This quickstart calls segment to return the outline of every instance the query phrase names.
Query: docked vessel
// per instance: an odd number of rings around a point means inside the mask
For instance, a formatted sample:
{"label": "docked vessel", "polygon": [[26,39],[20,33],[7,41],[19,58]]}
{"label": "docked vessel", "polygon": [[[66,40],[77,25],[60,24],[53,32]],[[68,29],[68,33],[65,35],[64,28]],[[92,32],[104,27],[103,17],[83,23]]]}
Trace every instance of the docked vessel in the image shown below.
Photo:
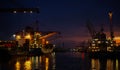
{"label": "docked vessel", "polygon": [[28,52],[30,54],[34,54],[32,55],[36,54],[40,54],[43,53],[41,54],[49,53],[53,52],[53,50],[55,47],[55,45],[51,43],[48,43],[50,42],[46,39],[56,34],[59,34],[59,32],[55,31],[51,31],[43,32],[36,30],[31,27],[30,28],[29,26],[24,29],[24,30],[17,32],[13,35],[14,37],[17,42],[17,46],[20,48],[22,48],[22,50]]}
{"label": "docked vessel", "polygon": [[90,33],[92,39],[89,41],[89,45],[88,50],[90,52],[111,52],[115,51],[116,45],[116,41],[113,39],[115,38],[114,35],[112,21],[112,12],[109,12],[110,22],[110,28],[109,26],[110,30],[110,37],[107,37],[105,33],[104,34],[104,29],[102,24],[100,31],[98,32],[97,33],[92,24],[93,23],[87,22],[87,27]]}
{"label": "docked vessel", "polygon": [[112,13],[111,12],[109,13],[110,19],[110,28],[109,26],[110,30],[110,37],[106,37],[108,36],[104,33],[104,30],[103,25],[101,28],[99,32],[96,32],[93,26],[90,22],[87,22],[87,27],[90,33],[91,37],[92,38],[88,41],[89,47],[88,45],[87,51],[90,55],[91,56],[96,56],[103,57],[101,56],[109,57],[113,56],[111,57],[115,56],[115,57],[119,55],[120,51],[120,44],[117,43],[117,40],[115,40],[116,36],[115,38],[113,29],[112,20]]}
{"label": "docked vessel", "polygon": [[97,33],[95,37],[96,38],[94,38],[90,40],[89,39],[89,44],[88,51],[91,52],[113,52],[115,47],[116,47],[116,42],[113,40],[109,40],[111,39],[106,38],[106,34],[102,32],[98,33]]}
{"label": "docked vessel", "polygon": [[[10,51],[12,55],[16,55],[17,53],[17,55],[21,54],[19,55],[24,54],[24,55],[31,54],[36,54],[45,53],[49,53],[53,52],[54,47],[55,49],[55,45],[53,45],[53,44],[49,42],[48,38],[49,38],[54,35],[57,34],[59,34],[59,32],[55,31],[49,31],[43,32],[39,31],[38,25],[38,21],[36,21],[35,26],[35,27],[28,26],[24,29],[20,31],[17,32],[13,35],[15,44],[14,44],[15,46],[5,48],[6,49]],[[37,14],[39,13],[39,9],[37,8],[12,8],[4,9],[5,8],[1,9],[1,12],[17,13],[37,13]],[[0,43],[0,48],[3,48],[7,45],[6,44],[5,42],[3,46],[3,44],[1,45]],[[11,45],[10,43],[9,45]]]}

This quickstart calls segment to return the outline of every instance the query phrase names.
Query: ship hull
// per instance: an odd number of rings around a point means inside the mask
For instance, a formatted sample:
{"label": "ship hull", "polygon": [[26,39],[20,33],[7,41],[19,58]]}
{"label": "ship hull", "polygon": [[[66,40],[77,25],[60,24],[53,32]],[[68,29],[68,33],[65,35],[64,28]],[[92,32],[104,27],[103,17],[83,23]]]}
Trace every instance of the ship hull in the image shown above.
{"label": "ship hull", "polygon": [[30,48],[29,53],[31,55],[38,55],[45,54],[52,53],[54,49],[53,45],[51,44],[52,45],[47,45],[43,47],[37,48]]}

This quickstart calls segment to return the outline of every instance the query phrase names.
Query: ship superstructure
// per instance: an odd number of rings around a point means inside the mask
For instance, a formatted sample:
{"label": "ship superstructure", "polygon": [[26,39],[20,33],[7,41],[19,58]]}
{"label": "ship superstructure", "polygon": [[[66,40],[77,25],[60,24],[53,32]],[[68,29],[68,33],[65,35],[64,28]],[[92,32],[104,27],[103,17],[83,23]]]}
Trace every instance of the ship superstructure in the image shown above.
{"label": "ship superstructure", "polygon": [[35,49],[39,49],[44,53],[48,53],[52,52],[54,47],[56,46],[51,43],[48,43],[50,42],[46,39],[56,34],[59,34],[59,32],[55,31],[49,31],[45,32],[37,31],[31,27],[27,26],[29,27],[27,27],[23,30],[15,33],[14,35],[16,42],[17,40],[18,46],[18,47],[22,47],[25,49],[23,50],[30,51]]}
{"label": "ship superstructure", "polygon": [[89,43],[88,51],[91,52],[111,52],[115,51],[116,45],[116,43],[114,39],[114,35],[112,21],[112,12],[109,13],[110,19],[110,38],[108,38],[104,32],[104,29],[102,25],[101,28],[99,32],[95,32],[97,31],[95,30],[93,25],[89,20],[87,23],[87,27],[91,36],[91,38],[93,39],[89,40],[88,44]]}

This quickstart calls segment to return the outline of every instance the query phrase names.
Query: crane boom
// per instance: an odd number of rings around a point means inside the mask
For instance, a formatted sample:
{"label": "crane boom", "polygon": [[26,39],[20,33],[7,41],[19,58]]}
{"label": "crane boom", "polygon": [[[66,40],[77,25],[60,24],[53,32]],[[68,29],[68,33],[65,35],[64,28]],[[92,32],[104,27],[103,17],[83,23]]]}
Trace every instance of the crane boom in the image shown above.
{"label": "crane boom", "polygon": [[95,38],[96,34],[96,32],[94,28],[92,23],[89,21],[87,21],[86,26],[87,27],[92,38]]}
{"label": "crane boom", "polygon": [[39,9],[37,8],[0,8],[0,13],[18,13],[16,12],[21,13],[28,13],[26,12],[30,13],[34,13],[32,12],[37,13],[39,13]]}
{"label": "crane boom", "polygon": [[45,39],[50,37],[54,35],[60,33],[58,32],[52,32],[48,34],[41,37],[39,38],[41,39]]}

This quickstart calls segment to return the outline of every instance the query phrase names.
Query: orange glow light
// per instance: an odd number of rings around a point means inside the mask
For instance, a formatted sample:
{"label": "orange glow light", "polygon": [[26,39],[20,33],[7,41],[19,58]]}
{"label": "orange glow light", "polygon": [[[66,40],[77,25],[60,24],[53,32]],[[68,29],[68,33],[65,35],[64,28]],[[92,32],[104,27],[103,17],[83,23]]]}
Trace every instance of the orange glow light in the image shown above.
{"label": "orange glow light", "polygon": [[116,37],[113,39],[117,42],[115,43],[120,43],[120,37]]}
{"label": "orange glow light", "polygon": [[30,34],[29,34],[25,36],[25,39],[31,39],[31,38]]}
{"label": "orange glow light", "polygon": [[18,35],[16,37],[17,40],[21,39],[21,37],[22,36]]}

